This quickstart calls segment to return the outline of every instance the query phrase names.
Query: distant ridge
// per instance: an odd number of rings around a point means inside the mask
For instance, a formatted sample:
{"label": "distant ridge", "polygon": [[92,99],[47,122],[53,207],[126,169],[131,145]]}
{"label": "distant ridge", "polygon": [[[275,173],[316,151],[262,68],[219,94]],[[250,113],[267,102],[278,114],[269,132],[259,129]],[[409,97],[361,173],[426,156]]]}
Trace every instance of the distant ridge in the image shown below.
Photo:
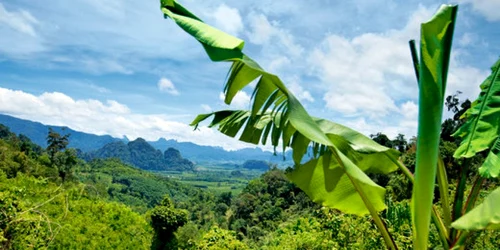
{"label": "distant ridge", "polygon": [[46,147],[46,139],[49,127],[61,134],[70,134],[69,147],[77,148],[85,152],[99,149],[100,148],[109,143],[122,140],[108,135],[100,135],[102,136],[77,131],[64,126],[57,126],[45,125],[41,123],[17,118],[11,116],[0,114],[0,123],[10,128],[11,131],[17,134],[23,134],[31,139],[35,143],[43,147]]}
{"label": "distant ridge", "polygon": [[288,161],[283,161],[283,157],[281,153],[275,155],[271,152],[263,150],[259,148],[246,148],[233,151],[225,151],[222,147],[204,146],[199,145],[189,142],[179,142],[175,140],[167,140],[162,138],[156,141],[148,142],[155,148],[162,150],[172,147],[176,148],[181,152],[183,156],[193,161],[201,162],[224,161],[242,163],[248,160],[261,160],[280,165],[287,164],[291,164],[291,153],[287,152],[285,159]]}
{"label": "distant ridge", "polygon": [[[283,161],[283,156],[279,153],[274,156],[272,152],[264,151],[259,148],[247,148],[234,151],[228,151],[220,147],[198,145],[191,142],[179,142],[175,140],[162,138],[156,141],[147,141],[153,147],[163,152],[169,148],[174,148],[180,151],[181,155],[185,158],[198,163],[229,162],[241,164],[248,160],[260,160],[283,166],[292,165],[291,161],[292,157],[289,151],[286,155],[286,161]],[[49,127],[53,129],[57,132],[63,134],[71,134],[69,147],[77,148],[84,152],[88,152],[97,151],[109,144],[122,142],[126,147],[129,140],[125,137],[122,139],[113,137],[109,135],[96,135],[88,133],[80,132],[64,126],[57,126],[45,125],[41,123],[23,119],[16,118],[8,115],[0,114],[0,123],[10,128],[11,131],[17,134],[23,134],[30,138],[33,142],[43,147],[46,147],[46,138]]]}

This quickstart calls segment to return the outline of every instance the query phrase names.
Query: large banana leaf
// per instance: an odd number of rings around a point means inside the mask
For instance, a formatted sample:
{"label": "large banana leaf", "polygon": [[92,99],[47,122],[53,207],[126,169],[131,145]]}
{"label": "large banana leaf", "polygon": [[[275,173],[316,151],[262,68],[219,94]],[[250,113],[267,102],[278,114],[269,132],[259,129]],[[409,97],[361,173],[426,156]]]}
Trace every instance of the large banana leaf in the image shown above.
{"label": "large banana leaf", "polygon": [[[376,184],[362,172],[388,174],[397,169],[396,162],[400,153],[396,150],[387,148],[378,144],[360,133],[339,124],[326,120],[312,117],[319,127],[331,140],[343,161],[345,166],[341,165],[338,160],[333,157],[331,152],[312,142],[289,124],[281,124],[281,115],[277,114],[273,117],[269,114],[252,116],[250,111],[232,111],[226,110],[198,116],[191,125],[197,126],[201,121],[213,116],[210,127],[217,127],[223,133],[234,138],[241,130],[240,140],[255,144],[261,143],[265,145],[270,134],[272,145],[277,146],[279,142],[283,142],[285,146],[290,146],[293,150],[294,158],[297,168],[288,175],[290,179],[308,194],[312,200],[326,206],[356,214],[365,214],[366,210],[362,197],[358,192],[352,181],[359,182],[360,187],[364,189],[369,200],[377,211],[383,210],[385,206],[383,199],[385,190]],[[302,165],[300,164],[309,147],[316,148],[316,155],[322,155],[317,158],[313,159]]]}
{"label": "large banana leaf", "polygon": [[472,230],[495,229],[500,229],[500,188],[497,188],[486,197],[482,204],[479,205],[461,217],[451,224],[451,226],[457,229],[464,230]]}
{"label": "large banana leaf", "polygon": [[500,137],[498,137],[495,143],[491,149],[488,155],[483,164],[479,169],[479,173],[482,177],[489,178],[496,178],[499,176],[500,172]]}
{"label": "large banana leaf", "polygon": [[412,196],[412,213],[414,249],[427,249],[428,238],[430,225],[431,211],[438,160],[440,131],[442,114],[451,47],[452,40],[457,10],[458,6],[443,5],[433,17],[431,20],[421,25],[421,44],[420,48],[421,58],[419,73],[419,123],[418,127],[417,152],[415,178]]}
{"label": "large banana leaf", "polygon": [[[311,117],[293,94],[289,91],[278,77],[265,71],[254,61],[242,52],[243,42],[204,23],[178,3],[173,1],[162,1],[162,11],[166,17],[173,19],[178,25],[202,44],[209,57],[214,61],[230,61],[232,64],[224,90],[226,103],[230,104],[236,93],[252,82],[257,81],[256,87],[252,95],[252,108],[250,112],[240,111],[221,111],[213,114],[212,126],[218,125],[220,131],[229,136],[235,136],[240,132],[240,140],[256,144],[260,141],[265,142],[269,136],[272,143],[275,147],[281,144],[284,148],[288,146],[294,150],[294,159],[298,164],[310,145],[321,150],[315,150],[319,155],[327,152],[336,157],[329,157],[331,166],[341,165],[342,172],[337,175],[346,175],[351,184],[345,186],[351,191],[365,197],[358,199],[364,203],[342,206],[342,210],[347,213],[365,214],[369,212],[373,214],[384,209],[383,200],[383,193],[384,189],[373,183],[359,167],[370,164],[364,162],[381,163],[367,168],[375,172],[387,173],[398,168],[393,161],[377,161],[375,156],[367,156],[362,165],[358,153],[353,153],[354,148],[361,152],[375,146],[380,155],[395,157],[392,151],[385,153],[390,149],[377,147],[372,143],[361,144],[356,147],[338,149],[336,144],[350,140],[346,139],[340,140],[342,136],[334,134],[330,136],[322,130],[319,123]],[[211,115],[199,115],[193,123],[194,126]],[[326,186],[330,180],[326,180],[322,185]],[[375,207],[371,202],[377,200]],[[338,200],[343,200],[341,195]],[[356,140],[360,138],[353,136]],[[375,193],[379,195],[370,195]]]}
{"label": "large banana leaf", "polygon": [[470,109],[462,116],[468,120],[453,134],[463,139],[460,145],[455,152],[454,157],[458,158],[462,157],[467,158],[474,157],[477,153],[491,148],[494,143],[499,136],[500,130],[499,126],[500,124],[500,59],[492,66],[492,73],[481,85],[481,91],[478,98],[473,102]]}

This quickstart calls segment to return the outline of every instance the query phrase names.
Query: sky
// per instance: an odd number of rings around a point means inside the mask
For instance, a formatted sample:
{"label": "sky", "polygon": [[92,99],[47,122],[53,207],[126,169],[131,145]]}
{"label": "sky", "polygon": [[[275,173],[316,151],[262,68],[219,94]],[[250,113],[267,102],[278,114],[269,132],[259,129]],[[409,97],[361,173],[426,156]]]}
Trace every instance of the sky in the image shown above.
{"label": "sky", "polygon": [[[159,7],[159,0],[138,1],[132,0],[0,0],[0,113],[53,125],[62,125],[84,132],[133,139],[140,137],[150,140],[161,138],[189,141],[202,145],[220,146],[230,150],[253,146],[222,135],[215,130],[203,126],[195,131],[188,125],[198,114],[224,109],[249,109],[251,88],[238,93],[230,108],[224,104],[222,90],[230,64],[211,62],[200,45],[171,21],[164,19]],[[408,46],[409,39],[419,39],[419,24],[429,19],[442,3],[459,3],[459,8],[446,93],[464,92],[458,97],[475,99],[479,92],[479,84],[489,75],[491,66],[500,55],[500,0],[461,0],[453,2],[402,0],[305,1],[301,0],[221,1],[184,0],[180,2],[207,23],[246,41],[244,52],[270,72],[277,74],[299,99],[311,115],[325,118],[351,127],[367,135],[382,132],[393,138],[400,132],[409,138],[417,134],[418,91]]]}

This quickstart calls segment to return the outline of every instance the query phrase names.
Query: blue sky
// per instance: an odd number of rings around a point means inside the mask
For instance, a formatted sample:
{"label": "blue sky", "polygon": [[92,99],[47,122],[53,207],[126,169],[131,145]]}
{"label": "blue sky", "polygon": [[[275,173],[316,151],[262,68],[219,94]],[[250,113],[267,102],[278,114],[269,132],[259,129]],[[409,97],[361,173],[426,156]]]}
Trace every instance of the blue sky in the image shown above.
{"label": "blue sky", "polygon": [[[0,113],[54,125],[64,125],[86,132],[152,140],[162,137],[233,149],[251,146],[223,136],[212,130],[204,127],[195,132],[187,125],[197,114],[227,108],[223,103],[221,93],[229,65],[224,63],[211,63],[198,43],[179,29],[171,20],[164,20],[157,1],[102,0],[0,0]],[[264,68],[279,75],[312,115],[323,117],[352,127],[368,135],[381,131],[393,138],[398,132],[410,136],[416,135],[418,94],[407,43],[409,39],[418,39],[420,23],[429,19],[439,6],[436,1],[373,1],[369,0],[337,1],[266,0],[256,1],[210,1],[186,0],[181,2],[206,22],[245,40],[245,52],[260,63]],[[463,91],[462,98],[475,98],[479,92],[479,85],[489,73],[489,68],[500,54],[500,0],[459,0],[460,6],[449,75],[448,92]],[[238,94],[232,108],[248,108],[251,89]]]}

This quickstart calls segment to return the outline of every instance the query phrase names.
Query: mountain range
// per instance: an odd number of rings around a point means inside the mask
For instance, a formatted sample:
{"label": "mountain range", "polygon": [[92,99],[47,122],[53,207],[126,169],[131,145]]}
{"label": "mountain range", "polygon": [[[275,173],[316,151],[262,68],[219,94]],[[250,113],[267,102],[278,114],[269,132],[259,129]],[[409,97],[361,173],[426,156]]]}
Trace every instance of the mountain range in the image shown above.
{"label": "mountain range", "polygon": [[[133,141],[138,143],[141,147],[148,148],[144,143],[149,143],[155,150],[151,151],[155,155],[156,159],[160,159],[157,150],[162,151],[168,151],[169,148],[177,149],[183,157],[197,163],[225,163],[229,162],[239,164],[241,164],[248,160],[260,160],[283,166],[291,165],[291,152],[286,152],[284,159],[282,154],[277,154],[257,148],[248,148],[232,151],[228,151],[220,147],[198,145],[191,142],[179,142],[175,140],[162,138],[156,141],[147,141],[140,138]],[[10,128],[11,131],[17,134],[22,134],[28,137],[35,143],[46,148],[46,138],[49,127],[61,134],[70,134],[69,142],[68,146],[79,149],[84,153],[97,155],[102,154],[107,154],[103,148],[117,147],[122,149],[126,155],[126,146],[131,143],[126,137],[122,138],[116,138],[109,135],[98,135],[77,131],[64,126],[53,126],[27,120],[17,118],[7,115],[0,114],[0,123]]]}

